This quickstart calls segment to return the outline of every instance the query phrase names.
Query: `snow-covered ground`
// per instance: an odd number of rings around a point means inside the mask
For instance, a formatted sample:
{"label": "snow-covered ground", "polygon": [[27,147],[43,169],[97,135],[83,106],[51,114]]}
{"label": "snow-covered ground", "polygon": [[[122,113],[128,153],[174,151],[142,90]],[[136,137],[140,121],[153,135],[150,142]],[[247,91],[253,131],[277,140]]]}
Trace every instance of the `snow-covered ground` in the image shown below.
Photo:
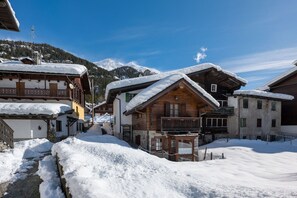
{"label": "snow-covered ground", "polygon": [[293,141],[292,145],[288,142],[281,143],[279,142],[268,143],[260,141],[244,140],[231,140],[227,143],[226,140],[219,140],[206,146],[210,152],[225,154],[226,159],[198,162],[171,162],[165,159],[156,157],[139,150],[131,148],[128,144],[112,136],[97,136],[90,134],[75,138],[68,138],[61,142],[54,145],[52,151],[52,155],[59,154],[60,162],[64,169],[65,177],[71,193],[75,197],[297,197],[297,140]]}
{"label": "snow-covered ground", "polygon": [[[6,150],[5,151],[0,153],[0,183],[7,182],[11,182],[24,177],[26,176],[26,170],[31,167],[32,163],[35,163],[31,160],[28,160],[28,158],[38,158],[44,155],[44,153],[50,151],[53,144],[46,139],[31,139],[33,140],[29,140],[17,142],[14,145],[15,148]],[[19,172],[16,175],[15,172]]]}

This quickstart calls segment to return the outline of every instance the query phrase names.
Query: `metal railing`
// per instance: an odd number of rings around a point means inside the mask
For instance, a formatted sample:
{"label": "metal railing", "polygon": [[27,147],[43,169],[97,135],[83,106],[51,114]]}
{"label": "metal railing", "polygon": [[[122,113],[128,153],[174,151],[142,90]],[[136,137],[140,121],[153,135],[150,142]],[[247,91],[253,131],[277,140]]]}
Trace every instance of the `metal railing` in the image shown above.
{"label": "metal railing", "polygon": [[201,128],[200,123],[200,117],[161,117],[161,131],[168,132],[196,132],[200,131]]}
{"label": "metal railing", "polygon": [[12,148],[14,147],[13,134],[14,131],[10,128],[4,120],[0,118],[0,142],[2,142],[8,146]]}

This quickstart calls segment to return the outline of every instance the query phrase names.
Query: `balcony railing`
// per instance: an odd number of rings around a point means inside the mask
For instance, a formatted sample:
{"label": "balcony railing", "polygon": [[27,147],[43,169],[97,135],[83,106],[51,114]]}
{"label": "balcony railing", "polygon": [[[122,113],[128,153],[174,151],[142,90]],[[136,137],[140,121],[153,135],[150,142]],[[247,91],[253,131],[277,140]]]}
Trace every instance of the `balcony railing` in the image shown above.
{"label": "balcony railing", "polygon": [[64,98],[69,97],[69,93],[67,90],[63,90],[59,89],[55,91],[53,91],[49,89],[38,89],[26,88],[18,92],[16,88],[0,88],[0,93],[1,97],[7,96],[8,97],[40,97],[38,98],[43,97]]}
{"label": "balcony railing", "polygon": [[198,117],[161,117],[161,131],[164,132],[199,132],[201,128],[200,122],[200,118]]}

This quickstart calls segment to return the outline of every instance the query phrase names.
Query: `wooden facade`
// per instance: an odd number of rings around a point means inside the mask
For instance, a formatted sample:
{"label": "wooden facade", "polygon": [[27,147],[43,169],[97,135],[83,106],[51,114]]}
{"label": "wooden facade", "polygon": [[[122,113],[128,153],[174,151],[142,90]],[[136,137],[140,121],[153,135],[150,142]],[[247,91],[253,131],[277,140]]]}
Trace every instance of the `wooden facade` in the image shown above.
{"label": "wooden facade", "polygon": [[102,104],[96,105],[94,108],[94,110],[95,114],[99,114],[101,115],[106,113],[111,114],[113,114],[113,105],[111,104],[104,103]]}
{"label": "wooden facade", "polygon": [[295,71],[288,75],[269,85],[270,91],[276,93],[281,93],[290,95],[294,96],[294,99],[290,101],[283,101],[282,104],[281,121],[281,125],[297,125],[297,110],[296,112],[297,106],[297,71]]}

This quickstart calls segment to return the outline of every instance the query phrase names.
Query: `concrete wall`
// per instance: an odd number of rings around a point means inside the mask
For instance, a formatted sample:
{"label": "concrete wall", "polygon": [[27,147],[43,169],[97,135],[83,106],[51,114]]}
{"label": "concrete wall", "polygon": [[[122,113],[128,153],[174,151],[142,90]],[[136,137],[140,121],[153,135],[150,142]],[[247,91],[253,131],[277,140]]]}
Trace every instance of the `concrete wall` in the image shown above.
{"label": "concrete wall", "polygon": [[[4,119],[5,122],[14,130],[14,134],[13,135],[14,139],[21,139],[40,138],[46,138],[47,136],[47,125],[45,121],[41,120],[30,120],[12,119]],[[32,132],[33,137],[31,137],[31,130]],[[38,128],[40,125],[41,129],[39,130]]]}
{"label": "concrete wall", "polygon": [[[270,99],[264,99],[252,97],[242,96],[237,96],[236,98],[232,97],[228,97],[228,105],[234,107],[234,116],[230,116],[228,119],[228,132],[232,135],[238,135],[242,138],[244,137],[252,139],[256,139],[258,135],[265,139],[267,135],[271,135],[276,134],[281,131],[280,124],[281,126],[281,102]],[[246,127],[240,127],[240,118],[246,118]],[[243,108],[243,99],[248,99],[248,108],[246,109]],[[262,101],[262,109],[257,109],[257,103],[258,99]],[[276,102],[276,111],[271,111],[272,102]],[[257,119],[262,119],[262,127],[257,127]],[[272,119],[276,119],[276,127],[271,127]]]}
{"label": "concrete wall", "polygon": [[282,125],[281,128],[281,132],[285,133],[283,134],[289,134],[287,135],[291,134],[295,136],[297,136],[297,125]]}

